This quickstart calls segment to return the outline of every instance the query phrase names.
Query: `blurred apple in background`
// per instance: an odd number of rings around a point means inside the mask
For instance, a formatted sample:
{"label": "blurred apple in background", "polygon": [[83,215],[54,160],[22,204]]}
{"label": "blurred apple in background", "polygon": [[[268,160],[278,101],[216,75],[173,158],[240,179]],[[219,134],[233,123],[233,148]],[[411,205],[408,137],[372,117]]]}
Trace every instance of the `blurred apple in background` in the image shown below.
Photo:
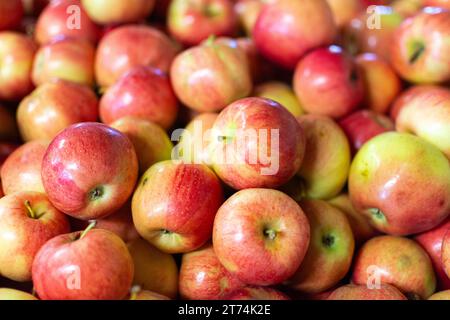
{"label": "blurred apple in background", "polygon": [[258,17],[264,5],[268,1],[264,0],[236,0],[234,7],[235,11],[238,16],[240,24],[243,29],[248,36],[251,36],[254,27],[256,23]]}
{"label": "blurred apple in background", "polygon": [[0,140],[3,141],[14,141],[19,137],[19,133],[13,113],[7,108],[1,104],[0,105]]}
{"label": "blurred apple in background", "polygon": [[11,300],[15,301],[22,300],[38,300],[36,297],[26,292],[14,289],[4,288],[0,288],[0,301]]}
{"label": "blurred apple in background", "polygon": [[428,300],[450,300],[450,290],[446,290],[444,291],[438,292],[429,297]]}
{"label": "blurred apple in background", "polygon": [[97,83],[101,88],[106,88],[114,84],[121,76],[134,67],[139,66],[149,66],[168,72],[171,64],[179,49],[168,36],[155,28],[143,25],[126,25],[115,29],[107,33],[100,41],[96,53],[95,72]]}
{"label": "blurred apple in background", "polygon": [[22,0],[25,12],[28,16],[38,16],[43,10],[52,0]]}
{"label": "blurred apple in background", "polygon": [[303,109],[296,95],[292,88],[288,85],[282,82],[274,81],[263,83],[254,88],[253,95],[257,97],[265,98],[273,100],[277,102],[283,106],[295,116],[293,117],[298,117],[304,114]]}
{"label": "blurred apple in background", "polygon": [[388,284],[382,284],[380,288],[372,289],[368,288],[367,285],[361,285],[350,284],[337,288],[339,289],[334,290],[328,298],[328,300],[408,300],[396,287]]}
{"label": "blurred apple in background", "polygon": [[343,51],[341,47],[333,45],[327,48],[320,48],[312,51],[301,59],[295,70],[293,86],[301,104],[306,112],[310,113],[338,118],[345,116],[357,108],[364,98],[364,85],[362,73],[357,67],[353,58]]}
{"label": "blurred apple in background", "polygon": [[178,111],[178,104],[177,99],[172,89],[169,78],[166,74],[158,69],[143,66],[139,66],[127,72],[112,86],[107,89],[100,101],[100,117],[104,123],[110,124],[115,121],[123,117],[128,116],[139,117],[154,122],[159,125],[164,129],[169,129],[173,124],[176,119]]}
{"label": "blurred apple in background", "polygon": [[332,11],[334,19],[338,28],[342,28],[345,26],[364,9],[362,5],[361,0],[327,0],[328,3]]}
{"label": "blurred apple in background", "polygon": [[59,132],[73,124],[81,122],[90,122],[97,121],[98,117],[98,100],[93,90],[86,86],[59,79],[43,84],[37,88],[28,96],[22,100],[16,113],[17,121],[23,141],[42,140],[52,140]]}
{"label": "blurred apple in background", "polygon": [[7,100],[18,101],[33,90],[33,84],[30,77],[34,57],[37,47],[31,38],[19,33],[4,31],[0,33],[0,65],[2,66],[0,70],[0,100]]}
{"label": "blurred apple in background", "polygon": [[22,0],[0,0],[0,30],[4,30],[13,29],[19,26],[21,20],[24,14],[24,10]]}
{"label": "blurred apple in background", "polygon": [[81,0],[84,9],[91,19],[97,23],[106,25],[109,24],[118,24],[136,22],[147,17],[152,11],[155,4],[155,0],[107,0],[109,1],[101,0]]}
{"label": "blurred apple in background", "polygon": [[227,296],[224,300],[267,300],[265,301],[272,300],[291,300],[288,296],[281,292],[275,289],[267,287],[248,286],[248,287],[243,288],[236,291]]}
{"label": "blurred apple in background", "polygon": [[38,251],[47,241],[59,235],[70,231],[70,226],[67,217],[53,206],[44,193],[32,192],[18,192],[6,196],[0,199],[0,218],[2,222],[0,226],[0,238],[1,242],[0,259],[0,274],[15,281],[22,282],[31,281],[31,273],[32,263]]}

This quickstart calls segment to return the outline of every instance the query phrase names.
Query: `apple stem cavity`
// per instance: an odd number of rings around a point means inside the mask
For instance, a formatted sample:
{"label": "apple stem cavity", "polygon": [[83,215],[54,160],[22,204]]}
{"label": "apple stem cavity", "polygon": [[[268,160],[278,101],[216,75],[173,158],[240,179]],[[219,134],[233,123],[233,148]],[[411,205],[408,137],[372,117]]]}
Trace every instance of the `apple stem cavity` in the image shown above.
{"label": "apple stem cavity", "polygon": [[95,201],[99,199],[103,196],[104,192],[104,188],[102,187],[97,187],[93,189],[89,192],[89,197],[90,201]]}
{"label": "apple stem cavity", "polygon": [[270,240],[274,240],[276,238],[277,234],[277,232],[275,230],[271,229],[265,229],[264,232],[265,237],[269,239]]}
{"label": "apple stem cavity", "polygon": [[413,44],[412,47],[413,48],[412,53],[409,59],[409,63],[412,64],[414,64],[420,57],[424,52],[425,50],[425,46],[423,43],[417,42]]}
{"label": "apple stem cavity", "polygon": [[322,242],[325,247],[329,248],[333,246],[335,242],[335,237],[331,235],[324,235],[322,238]]}
{"label": "apple stem cavity", "polygon": [[87,233],[95,227],[97,223],[97,221],[93,220],[95,221],[91,221],[87,227],[81,234],[79,240],[83,239],[87,234]]}
{"label": "apple stem cavity", "polygon": [[37,217],[35,212],[34,211],[31,206],[31,202],[28,200],[27,199],[24,203],[25,207],[26,208],[28,212],[28,216],[33,219],[37,219],[39,217]]}

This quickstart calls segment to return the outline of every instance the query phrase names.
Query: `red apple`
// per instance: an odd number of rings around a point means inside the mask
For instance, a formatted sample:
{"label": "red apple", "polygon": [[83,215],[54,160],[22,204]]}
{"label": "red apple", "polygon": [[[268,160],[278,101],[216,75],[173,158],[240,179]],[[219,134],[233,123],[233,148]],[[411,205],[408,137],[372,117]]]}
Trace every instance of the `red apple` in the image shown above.
{"label": "red apple", "polygon": [[446,274],[443,268],[441,257],[442,246],[444,238],[448,230],[450,230],[450,218],[447,218],[444,222],[437,227],[433,229],[418,235],[414,238],[426,251],[430,257],[434,267],[436,273],[438,285],[438,289],[445,290],[450,289],[450,278]]}
{"label": "red apple", "polygon": [[95,72],[98,86],[107,87],[113,84],[125,73],[134,67],[142,65],[154,67],[168,73],[171,64],[178,50],[174,43],[163,33],[154,28],[142,25],[129,25],[116,28],[106,34],[101,40],[97,50],[95,66]]}
{"label": "red apple", "polygon": [[376,136],[389,131],[394,131],[395,127],[393,121],[388,117],[370,110],[360,110],[352,113],[339,121],[339,124],[342,128],[347,136],[352,148],[353,154],[360,150],[363,145],[369,140]]}
{"label": "red apple", "polygon": [[42,161],[48,146],[48,141],[37,140],[22,145],[11,154],[6,160],[0,170],[2,187],[5,194],[11,194],[16,192],[25,191],[45,192],[42,181],[41,172]]}
{"label": "red apple", "polygon": [[227,200],[220,208],[214,221],[213,238],[214,251],[222,265],[235,277],[247,284],[264,286],[278,284],[290,278],[298,268],[305,257],[310,239],[310,229],[308,220],[298,204],[282,192],[268,189],[246,189],[236,193]]}
{"label": "red apple", "polygon": [[0,104],[0,141],[4,142],[9,141],[15,141],[18,137],[19,136],[15,118],[12,112],[4,106]]}
{"label": "red apple", "polygon": [[238,290],[232,293],[222,300],[267,300],[265,301],[273,300],[290,300],[290,298],[283,293],[275,289],[267,287],[249,286]]}
{"label": "red apple", "polygon": [[216,255],[212,246],[208,245],[196,251],[184,254],[182,258],[179,283],[180,294],[183,299],[190,300],[220,300],[234,292],[244,287],[243,283],[229,273],[221,264]]}
{"label": "red apple", "polygon": [[224,182],[235,189],[243,189],[255,187],[264,187],[271,188],[280,186],[287,182],[298,172],[304,156],[305,148],[305,135],[297,120],[290,112],[279,104],[271,100],[253,97],[240,100],[233,103],[220,113],[213,127],[210,148],[214,170]]}
{"label": "red apple", "polygon": [[442,254],[441,252],[442,260],[442,265],[445,272],[450,279],[450,229],[448,229],[446,234],[443,240],[442,245]]}
{"label": "red apple", "polygon": [[111,0],[107,1],[101,0],[81,0],[83,6],[90,18],[100,24],[120,24],[133,22],[137,22],[147,17],[152,11],[155,4],[155,0]]}
{"label": "red apple", "polygon": [[55,237],[46,243],[39,251],[34,260],[32,270],[33,282],[37,295],[43,300],[116,300],[123,299],[127,294],[132,284],[133,274],[133,261],[124,242],[116,235],[109,231],[101,229],[85,230],[87,232],[76,232]]}
{"label": "red apple", "polygon": [[353,59],[343,51],[340,47],[334,45],[327,48],[316,49],[305,56],[299,63],[296,68],[294,76],[294,89],[299,99],[301,104],[306,112],[321,115],[325,115],[335,118],[339,118],[348,114],[359,106],[363,99],[364,93],[364,87],[362,75],[358,69]]}
{"label": "red apple", "polygon": [[17,120],[22,137],[25,141],[40,140],[51,140],[61,131],[71,125],[81,122],[90,122],[97,121],[98,117],[98,100],[93,90],[88,87],[60,79],[43,84],[36,89],[28,96],[22,100],[16,114]]}
{"label": "red apple", "polygon": [[36,24],[35,37],[36,41],[40,44],[46,44],[58,39],[71,38],[85,40],[96,43],[100,35],[100,30],[98,26],[93,23],[81,6],[81,0],[64,0],[62,1],[54,1],[47,6],[44,11],[40,14]]}
{"label": "red apple", "polygon": [[19,145],[12,143],[0,143],[0,170],[5,161],[9,156],[11,154],[19,147],[21,147]]}
{"label": "red apple", "polygon": [[103,218],[113,213],[122,207],[133,191],[138,176],[138,161],[133,145],[127,137],[118,131],[100,123],[81,123],[69,127],[56,136],[50,145],[43,159],[42,170],[43,184],[51,202],[62,211],[78,219],[87,220]]}
{"label": "red apple", "polygon": [[[271,60],[286,68],[294,69],[298,62],[306,52],[317,47],[331,44],[336,36],[337,31],[332,12],[326,0],[306,0],[300,1],[284,0],[280,0],[268,4],[264,7],[259,15],[253,30],[253,37],[258,48],[262,55]],[[313,25],[314,27],[314,32],[310,32]]]}
{"label": "red apple", "polygon": [[73,39],[65,39],[45,45],[41,47],[36,54],[33,65],[32,78],[35,85],[40,85],[44,83],[53,81],[55,79],[61,79],[90,86],[94,86],[94,71],[95,49],[93,45],[88,41]]}
{"label": "red apple", "polygon": [[391,62],[396,71],[405,79],[411,82],[418,83],[441,83],[450,80],[450,46],[450,12],[435,8],[428,7],[422,12],[404,21],[396,31],[391,50]]}
{"label": "red apple", "polygon": [[450,92],[444,88],[439,86],[421,85],[416,85],[418,86],[413,86],[403,91],[397,98],[392,106],[390,113],[390,116],[395,122],[401,109],[405,106],[416,100],[416,97],[420,97],[429,96],[430,88],[436,88],[439,90],[435,91],[433,90],[434,93],[439,92],[438,96],[442,97],[444,101],[450,98]]}
{"label": "red apple", "polygon": [[402,291],[408,297],[425,299],[435,292],[436,284],[436,279],[430,259],[425,251],[413,240],[406,238],[390,236],[379,236],[368,241],[360,250],[355,259],[352,277],[353,283],[373,287],[378,287],[383,284],[388,284],[393,285]]}
{"label": "red apple", "polygon": [[158,69],[143,66],[139,66],[124,74],[113,86],[109,87],[101,99],[100,104],[100,116],[103,122],[109,124],[125,116],[133,116],[142,118],[156,123],[165,129],[169,129],[173,124],[176,119],[178,110],[178,105],[176,97],[172,89],[169,78],[167,75]]}
{"label": "red apple", "polygon": [[397,288],[393,286],[388,284],[384,284],[380,285],[380,288],[370,289],[366,285],[362,285],[348,284],[337,289],[333,291],[327,300],[408,300]]}
{"label": "red apple", "polygon": [[[35,53],[37,48],[33,40],[25,35],[18,33],[5,31],[0,33],[0,65],[2,66],[0,70],[0,100],[10,100],[15,101],[19,100],[32,91],[33,87],[31,76],[32,65]],[[0,0],[0,4],[5,1]]]}
{"label": "red apple", "polygon": [[235,100],[246,97],[250,94],[252,87],[251,77],[248,63],[244,51],[238,47],[231,47],[227,45],[215,42],[211,39],[199,46],[186,50],[176,57],[172,65],[170,74],[173,87],[177,96],[184,104],[190,108],[200,112],[211,112],[220,111]]}
{"label": "red apple", "polygon": [[0,251],[0,274],[15,281],[23,282],[31,280],[32,263],[38,251],[47,241],[56,236],[70,231],[70,226],[67,217],[59,211],[50,203],[45,194],[36,192],[18,192],[6,196],[0,199],[0,218],[2,222],[0,225],[0,236],[2,249]]}
{"label": "red apple", "polygon": [[223,200],[222,189],[219,180],[211,170],[206,165],[185,164],[166,161],[155,164],[149,168],[142,178],[133,196],[132,205],[133,220],[137,229],[141,236],[163,252],[172,253],[181,253],[193,251],[207,242],[211,236],[214,217]]}
{"label": "red apple", "polygon": [[22,0],[0,0],[0,30],[4,30],[13,29],[19,26],[21,20],[24,14],[24,10]]}
{"label": "red apple", "polygon": [[186,45],[197,45],[211,35],[222,36],[232,36],[237,28],[237,18],[231,0],[193,0],[189,1],[181,0],[172,0],[170,4],[167,19],[168,30],[175,39]]}

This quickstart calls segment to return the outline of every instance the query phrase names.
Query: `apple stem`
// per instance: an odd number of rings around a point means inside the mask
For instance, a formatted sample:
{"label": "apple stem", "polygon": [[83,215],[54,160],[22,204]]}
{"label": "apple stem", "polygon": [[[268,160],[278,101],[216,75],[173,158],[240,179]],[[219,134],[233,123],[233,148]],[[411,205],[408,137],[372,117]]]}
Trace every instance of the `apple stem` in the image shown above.
{"label": "apple stem", "polygon": [[33,219],[36,219],[36,215],[31,206],[31,202],[28,200],[27,199],[24,203],[25,206],[28,212],[29,217]]}
{"label": "apple stem", "polygon": [[91,221],[89,225],[87,227],[81,234],[79,240],[83,239],[83,237],[85,237],[88,232],[96,226],[97,222],[98,221],[92,220],[94,221]]}
{"label": "apple stem", "polygon": [[271,229],[268,229],[264,231],[265,235],[271,240],[274,240],[276,237],[276,231],[275,231]]}
{"label": "apple stem", "polygon": [[137,285],[136,285],[132,287],[130,291],[131,292],[130,296],[130,300],[136,300],[137,296],[138,293],[142,290],[141,286]]}

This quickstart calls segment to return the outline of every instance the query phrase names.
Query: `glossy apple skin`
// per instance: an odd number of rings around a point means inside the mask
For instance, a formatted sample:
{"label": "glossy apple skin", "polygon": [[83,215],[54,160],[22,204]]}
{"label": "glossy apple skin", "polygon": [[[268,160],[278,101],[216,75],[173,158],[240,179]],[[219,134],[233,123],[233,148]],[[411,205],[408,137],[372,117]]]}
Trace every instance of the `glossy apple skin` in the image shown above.
{"label": "glossy apple skin", "polygon": [[5,288],[0,288],[0,300],[2,301],[11,300],[15,301],[22,300],[38,300],[37,298],[30,294],[29,293],[13,289]]}
{"label": "glossy apple skin", "polygon": [[362,71],[363,78],[366,96],[365,97],[364,105],[368,108],[376,112],[384,114],[388,112],[390,107],[394,100],[400,93],[402,85],[399,78],[388,62],[374,53],[365,53],[357,56],[355,60],[356,64]]}
{"label": "glossy apple skin", "polygon": [[[429,91],[429,88],[439,88],[443,89],[443,87],[426,85],[417,85],[409,88],[403,91],[397,98],[392,105],[390,113],[390,116],[395,122],[401,109],[405,106],[409,104],[416,99],[417,96],[426,96]],[[448,93],[444,95],[444,99],[450,97]],[[445,93],[445,88],[444,90],[440,90],[440,92]]]}
{"label": "glossy apple skin", "polygon": [[434,267],[436,273],[438,285],[438,289],[445,290],[450,289],[450,279],[446,274],[443,268],[441,257],[443,240],[448,230],[450,230],[450,218],[448,218],[441,224],[433,229],[418,235],[414,238],[426,251],[430,257]]}
{"label": "glossy apple skin", "polygon": [[81,40],[71,39],[63,39],[40,47],[35,56],[33,65],[32,78],[34,84],[38,86],[44,83],[53,81],[56,79],[61,79],[89,86],[94,86],[94,74],[95,48],[90,42]]}
{"label": "glossy apple skin", "polygon": [[349,143],[342,129],[329,117],[313,115],[303,115],[298,120],[306,136],[306,147],[305,156],[300,169],[297,174],[302,180],[301,188],[304,197],[315,199],[322,199],[326,200],[334,197],[338,195],[346,183],[351,161],[351,156]]}
{"label": "glossy apple skin", "polygon": [[336,24],[338,28],[342,28],[348,24],[355,17],[363,10],[363,8],[360,0],[327,0],[327,4],[328,3],[332,11],[334,18]]}
{"label": "glossy apple skin", "polygon": [[218,211],[214,222],[213,237],[214,250],[221,264],[234,276],[243,282],[249,284],[266,286],[280,283],[292,276],[301,264],[307,251],[310,238],[310,226],[305,214],[296,202],[280,191],[267,189],[246,189],[236,193],[227,200]]}
{"label": "glossy apple skin", "polygon": [[428,6],[439,7],[450,10],[450,1],[448,0],[424,0],[424,6]]}
{"label": "glossy apple skin", "polygon": [[[47,6],[38,18],[35,31],[35,39],[41,45],[49,43],[55,40],[66,38],[72,38],[84,40],[94,43],[98,41],[100,34],[100,28],[90,19],[81,5],[80,0],[65,0],[54,2]],[[71,6],[76,6],[80,9],[78,18],[80,23],[79,27],[68,28],[69,18],[71,14],[78,13],[78,11],[70,11]]]}
{"label": "glossy apple skin", "polygon": [[288,296],[281,292],[275,289],[267,287],[259,286],[248,286],[238,290],[232,293],[228,296],[222,300],[264,300],[268,301],[273,300],[291,300]]}
{"label": "glossy apple skin", "polygon": [[101,99],[100,104],[100,116],[103,122],[109,124],[125,116],[133,116],[148,120],[156,123],[165,129],[169,129],[173,124],[177,116],[178,108],[178,104],[177,99],[172,89],[169,77],[164,73],[157,69],[143,66],[139,66],[124,74],[113,86],[109,87]]}
{"label": "glossy apple skin", "polygon": [[319,293],[328,290],[338,283],[349,271],[351,264],[355,245],[351,227],[345,214],[338,209],[323,201],[317,200],[304,200],[299,203],[306,215],[310,224],[311,232],[310,244],[304,260],[294,275],[287,282],[290,287],[296,290],[307,293]]}
{"label": "glossy apple skin", "polygon": [[105,35],[101,40],[97,49],[95,67],[96,80],[98,85],[104,88],[111,86],[125,73],[134,67],[143,65],[153,67],[168,73],[171,64],[177,53],[178,49],[172,41],[162,32],[154,28],[141,25],[128,25],[116,28]]}
{"label": "glossy apple skin", "polygon": [[[294,69],[297,63],[306,52],[314,48],[331,44],[336,36],[337,31],[332,12],[326,0],[309,0],[301,1],[281,0],[265,5],[259,15],[253,30],[253,36],[255,43],[262,55],[284,67],[290,69]],[[309,31],[311,26],[317,26],[313,32]]]}
{"label": "glossy apple skin", "polygon": [[133,145],[127,137],[118,131],[100,123],[81,123],[69,127],[60,133],[51,143],[43,159],[42,170],[43,184],[51,202],[63,212],[78,219],[87,220],[103,218],[113,213],[122,207],[130,196],[134,189],[138,174],[138,161]]}
{"label": "glossy apple skin", "polygon": [[111,0],[107,1],[103,0],[80,0],[89,17],[95,22],[103,25],[114,24],[120,24],[137,22],[147,17],[151,13],[154,8],[156,0]]}
{"label": "glossy apple skin", "polygon": [[34,57],[37,47],[32,39],[22,34],[8,31],[0,32],[0,63],[2,67],[0,70],[0,100],[6,100],[15,101],[19,100],[33,90],[33,84],[30,77]]}
{"label": "glossy apple skin", "polygon": [[314,50],[301,59],[295,70],[293,85],[298,98],[304,109],[308,113],[329,116],[335,118],[339,118],[344,116],[356,109],[363,100],[364,92],[364,86],[361,72],[356,66],[352,58],[343,51],[342,48],[334,45],[326,48],[321,48]]}
{"label": "glossy apple skin", "polygon": [[48,141],[37,140],[22,145],[11,154],[2,165],[0,171],[2,187],[5,194],[11,194],[22,191],[32,191],[46,193],[42,182],[41,173],[42,161],[48,146]]}
{"label": "glossy apple skin", "polygon": [[1,104],[0,105],[0,140],[4,142],[10,141],[14,141],[19,137],[17,125],[12,110],[10,110]]}
{"label": "glossy apple skin", "polygon": [[243,283],[235,277],[230,274],[221,264],[216,255],[211,245],[207,245],[196,251],[184,254],[182,258],[179,283],[180,293],[182,299],[189,300],[220,300],[234,292],[244,287]]}
{"label": "glossy apple skin", "polygon": [[447,231],[442,243],[442,254],[441,252],[442,260],[442,265],[446,274],[450,279],[450,231]]}
{"label": "glossy apple skin", "polygon": [[436,86],[421,86],[413,87],[404,93],[403,99],[399,103],[403,105],[397,107],[398,112],[396,118],[396,129],[400,132],[408,132],[416,135],[424,139],[438,147],[450,160],[450,90],[444,87]]}
{"label": "glossy apple skin", "polygon": [[440,150],[422,139],[409,134],[401,133],[385,133],[368,141],[355,157],[350,170],[349,179],[349,194],[356,209],[370,219],[372,225],[380,231],[394,235],[408,235],[427,231],[441,223],[450,214],[450,162]]}
{"label": "glossy apple skin", "polygon": [[354,267],[352,277],[352,282],[356,284],[365,285],[370,281],[369,277],[374,277],[371,267],[376,266],[379,274],[381,283],[393,285],[403,292],[407,296],[419,297],[424,300],[434,293],[436,286],[436,279],[430,259],[421,246],[411,239],[401,237],[389,236],[380,236],[372,239],[365,243],[356,256],[354,263]]}
{"label": "glossy apple skin", "polygon": [[181,253],[193,251],[207,242],[211,236],[214,217],[223,200],[222,187],[214,172],[204,165],[176,163],[169,160],[155,164],[143,175],[133,196],[132,203],[133,220],[140,235],[160,250],[169,253]]}
{"label": "glossy apple skin", "polygon": [[395,127],[394,122],[388,117],[370,110],[360,110],[354,112],[340,120],[339,124],[344,131],[350,143],[353,155],[360,150],[365,143],[376,136],[390,131],[394,131]]}
{"label": "glossy apple skin", "polygon": [[303,109],[299,101],[292,88],[288,85],[284,83],[275,81],[271,81],[269,82],[263,83],[254,88],[254,96],[270,99],[275,101],[279,103],[287,109],[296,117],[298,117],[304,114]]}
{"label": "glossy apple skin", "polygon": [[450,290],[446,290],[444,291],[438,292],[429,297],[428,300],[450,300]]}
{"label": "glossy apple skin", "polygon": [[93,90],[86,86],[68,81],[58,79],[51,82],[45,83],[36,88],[31,94],[23,99],[20,104],[16,114],[17,121],[21,135],[24,141],[41,140],[52,140],[59,132],[73,124],[84,122],[93,122],[98,120],[98,100]]}
{"label": "glossy apple skin", "polygon": [[[116,235],[109,231],[101,229],[92,229],[80,240],[80,231],[55,237],[46,243],[39,251],[33,263],[32,271],[34,287],[40,299],[45,300],[120,300],[126,296],[131,286],[133,277],[133,261],[124,242]],[[78,290],[71,287],[78,284],[80,285]]]}
{"label": "glossy apple skin", "polygon": [[379,233],[369,222],[367,218],[356,211],[352,204],[348,194],[342,194],[328,201],[328,203],[342,211],[346,216],[350,224],[355,241],[355,245],[358,247],[365,243],[368,240],[378,235]]}
{"label": "glossy apple skin", "polygon": [[[442,10],[428,10],[420,13],[404,21],[395,33],[391,49],[391,62],[396,71],[405,79],[411,82],[422,84],[442,83],[450,79],[450,51],[450,12]],[[424,51],[415,58],[415,54],[418,52],[419,44],[424,46]]]}
{"label": "glossy apple skin", "polygon": [[252,88],[252,82],[248,62],[244,52],[238,47],[231,47],[227,45],[209,41],[201,45],[194,47],[183,52],[175,58],[171,68],[170,74],[173,87],[177,96],[185,105],[194,110],[201,112],[215,112],[221,110],[234,101],[249,95]]}
{"label": "glossy apple skin", "polygon": [[13,29],[19,26],[21,20],[24,14],[24,10],[22,0],[0,0],[0,31],[3,30]]}
{"label": "glossy apple skin", "polygon": [[[47,241],[56,236],[70,231],[70,226],[67,217],[53,206],[44,193],[32,192],[20,192],[8,195],[0,199],[0,216],[2,223],[0,226],[0,236],[2,248],[0,254],[0,274],[14,281],[23,282],[31,280],[31,273],[32,263],[38,251]],[[28,200],[31,208],[38,217],[33,219],[29,214],[25,204]]]}
{"label": "glossy apple skin", "polygon": [[173,299],[177,297],[178,289],[178,269],[175,260],[171,255],[160,251],[143,239],[137,239],[128,243],[128,249],[133,259],[134,265],[134,275],[133,284],[141,287],[142,289],[158,293]]}
{"label": "glossy apple skin", "polygon": [[167,19],[168,30],[175,39],[188,46],[198,45],[200,43],[211,35],[222,36],[231,36],[235,33],[237,25],[237,17],[233,8],[233,4],[231,0],[195,0],[191,1],[179,0],[174,0],[170,3]]}
{"label": "glossy apple skin", "polygon": [[[299,169],[304,157],[306,140],[303,130],[297,121],[288,110],[274,101],[262,98],[253,97],[235,101],[220,113],[213,127],[213,134],[211,146],[212,163],[215,171],[224,182],[233,188],[239,190],[249,188],[272,188],[280,186],[289,181]],[[269,150],[274,149],[270,142],[274,130],[278,130],[279,141],[277,150],[273,150],[271,156],[272,160],[270,164],[262,162],[259,155],[263,149]],[[260,143],[255,143],[248,139],[242,139],[242,134],[250,130],[256,130],[256,135],[260,135],[263,128],[267,132],[266,142],[262,137]],[[274,171],[271,169],[278,169],[275,173],[271,171],[269,175],[264,175],[264,170]],[[274,162],[278,160],[278,168],[274,168]],[[223,140],[219,137],[228,137]],[[243,145],[245,150],[240,149]],[[244,157],[245,161],[240,160]],[[257,159],[253,161],[252,157]]]}
{"label": "glossy apple skin", "polygon": [[387,284],[382,284],[379,289],[369,289],[366,285],[362,285],[348,284],[337,289],[333,291],[327,300],[407,300],[404,294],[403,294],[395,287],[391,285]]}

